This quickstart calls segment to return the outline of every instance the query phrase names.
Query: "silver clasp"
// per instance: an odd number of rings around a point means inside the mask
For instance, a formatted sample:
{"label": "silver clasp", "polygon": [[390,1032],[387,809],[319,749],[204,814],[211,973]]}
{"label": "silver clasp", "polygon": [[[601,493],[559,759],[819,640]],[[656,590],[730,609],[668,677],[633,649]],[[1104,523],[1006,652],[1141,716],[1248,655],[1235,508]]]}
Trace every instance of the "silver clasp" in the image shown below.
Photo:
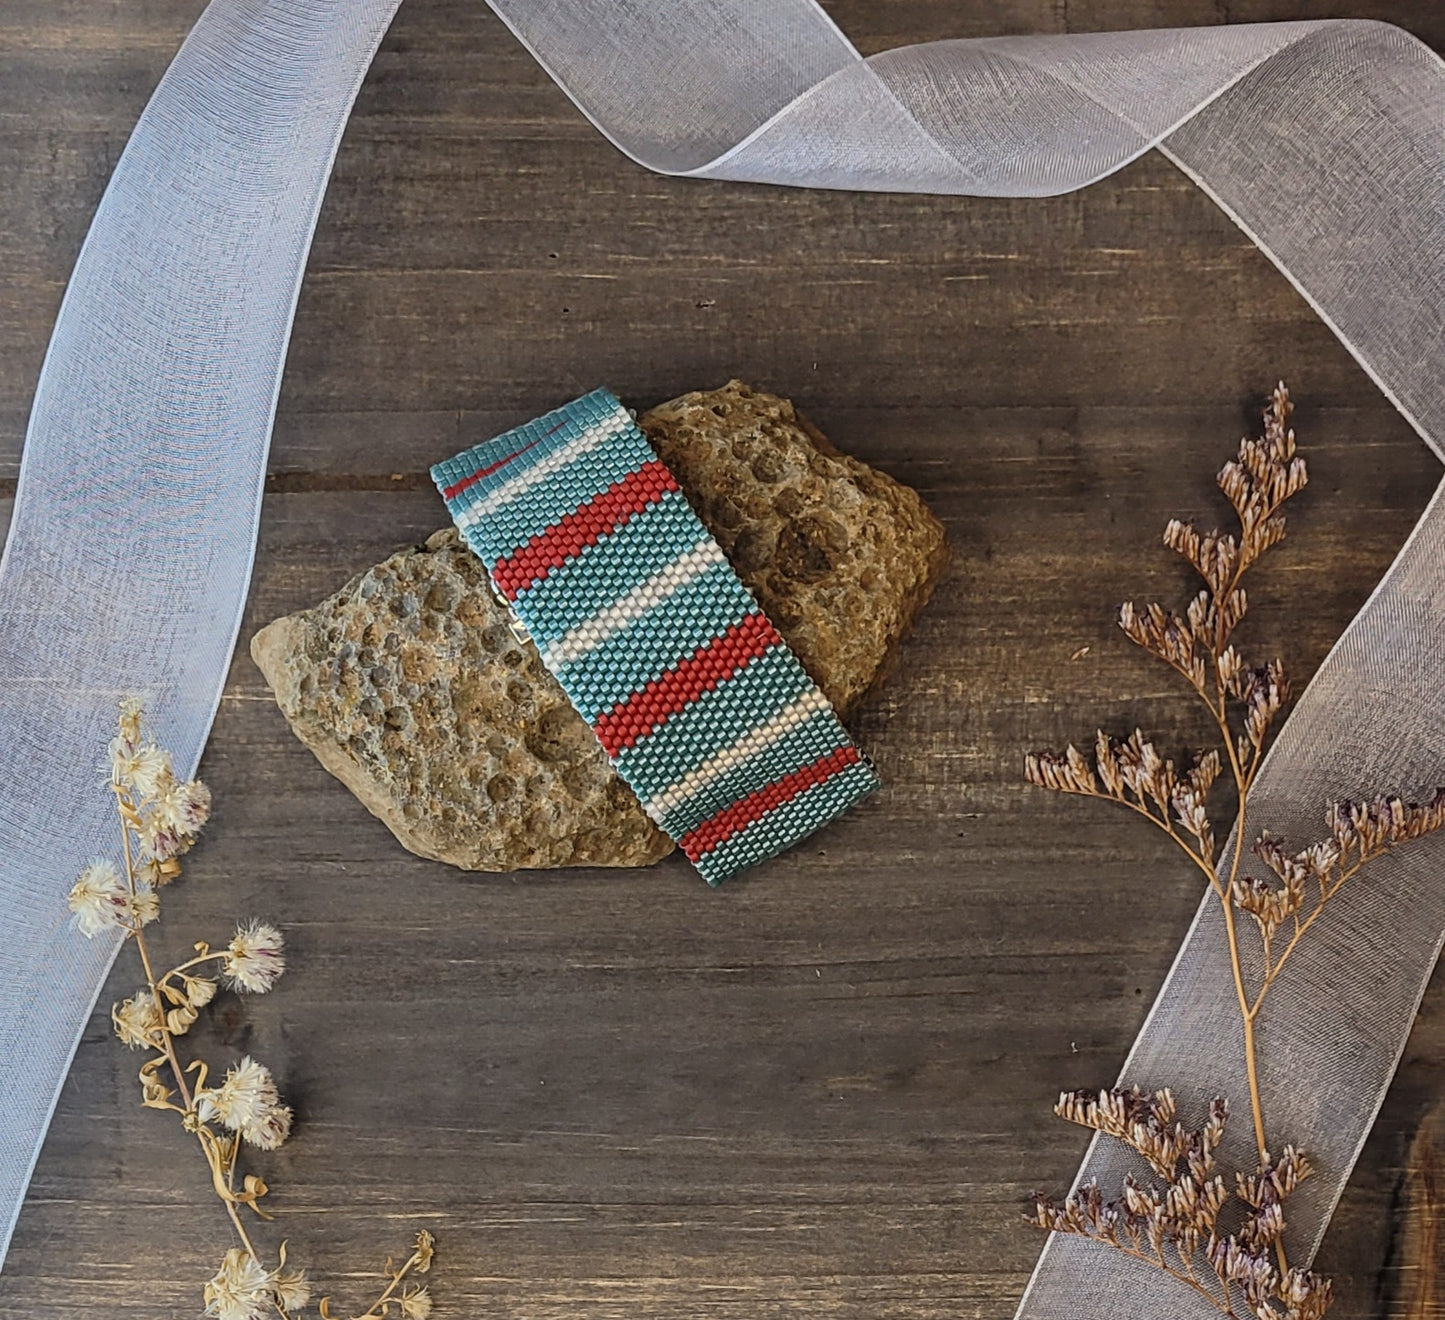
{"label": "silver clasp", "polygon": [[509,628],[514,638],[519,644],[536,646],[526,626],[517,615],[512,604],[497,587],[489,572],[486,572],[486,581],[488,589],[494,601],[502,610],[506,616]]}

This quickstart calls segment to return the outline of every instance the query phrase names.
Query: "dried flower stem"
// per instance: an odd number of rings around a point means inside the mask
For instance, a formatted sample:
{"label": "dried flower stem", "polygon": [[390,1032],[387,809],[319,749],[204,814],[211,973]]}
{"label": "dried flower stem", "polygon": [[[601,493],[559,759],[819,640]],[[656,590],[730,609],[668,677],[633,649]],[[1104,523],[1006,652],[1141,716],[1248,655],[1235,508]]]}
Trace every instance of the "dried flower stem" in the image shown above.
{"label": "dried flower stem", "polygon": [[[415,1313],[425,1315],[430,1313],[430,1300],[425,1288],[410,1291],[398,1299],[397,1290],[412,1271],[425,1272],[430,1266],[434,1240],[430,1234],[424,1231],[418,1235],[416,1250],[399,1269],[394,1269],[391,1260],[386,1261],[385,1271],[391,1281],[368,1310],[355,1316],[350,1320],[380,1320],[388,1314],[390,1306],[397,1305],[403,1318]],[[318,1309],[322,1320],[339,1320],[330,1310],[329,1299],[322,1299]],[[410,1313],[407,1306],[409,1302],[413,1304]]]}
{"label": "dried flower stem", "polygon": [[[240,1142],[228,1142],[229,1155],[207,1124],[195,1121],[193,1130],[211,1172],[213,1185],[246,1252],[259,1264],[261,1257],[237,1210],[239,1200],[234,1191],[234,1173]],[[184,1110],[170,1104],[165,1106],[181,1113],[188,1125],[194,1121],[195,1103],[187,1081],[187,1072],[180,1063],[173,1036],[162,1013],[156,1028],[160,1048],[164,1054],[184,1104]],[[139,821],[139,812],[122,784],[112,783],[119,811],[127,887],[133,897],[137,891],[135,867],[131,838],[131,820]],[[143,929],[137,924],[130,932],[140,957],[149,993],[157,1006],[164,1002],[160,986],[179,971],[207,959],[197,958],[168,973],[158,981],[154,971]],[[286,1317],[288,1312],[277,1301],[274,1305],[279,1316]],[[249,1202],[258,1215],[268,1218],[253,1199]]]}
{"label": "dried flower stem", "polygon": [[[134,861],[131,844],[131,830],[127,817],[137,815],[123,785],[112,784],[118,802],[126,881],[130,893],[133,899],[137,891]],[[186,1075],[180,1064],[173,1040],[162,1013],[157,1029],[161,1047],[166,1056],[187,1111],[194,1107],[187,1084]],[[149,992],[157,1006],[163,1002],[154,972],[142,927],[138,923],[130,930],[130,937],[134,942],[140,957]]]}
{"label": "dried flower stem", "polygon": [[[1239,519],[1239,535],[1207,532],[1172,519],[1163,540],[1193,566],[1205,584],[1182,614],[1156,604],[1122,606],[1118,622],[1132,641],[1179,672],[1205,705],[1222,736],[1223,748],[1197,755],[1183,773],[1138,732],[1120,742],[1099,731],[1092,761],[1071,745],[1064,754],[1038,753],[1026,758],[1025,778],[1041,787],[1125,805],[1163,830],[1203,874],[1223,916],[1233,991],[1239,1008],[1258,1172],[1239,1176],[1235,1195],[1248,1208],[1244,1228],[1223,1238],[1215,1233],[1215,1217],[1228,1196],[1212,1165],[1226,1110],[1218,1099],[1206,1128],[1191,1134],[1173,1121],[1173,1097],[1165,1090],[1147,1098],[1135,1088],[1060,1097],[1058,1114],[1121,1140],[1148,1159],[1167,1191],[1159,1195],[1129,1181],[1122,1202],[1105,1202],[1096,1188],[1083,1188],[1062,1205],[1037,1197],[1037,1222],[1052,1231],[1082,1234],[1150,1262],[1201,1292],[1228,1316],[1243,1314],[1270,1320],[1316,1320],[1330,1305],[1329,1281],[1289,1267],[1283,1243],[1283,1200],[1310,1171],[1306,1157],[1286,1146],[1284,1158],[1272,1159],[1259,1073],[1258,1023],[1267,999],[1300,944],[1334,897],[1370,861],[1396,846],[1445,826],[1445,789],[1423,807],[1391,796],[1364,803],[1336,802],[1325,816],[1331,837],[1292,855],[1264,831],[1251,849],[1271,874],[1269,881],[1243,875],[1248,804],[1274,721],[1289,700],[1289,684],[1279,660],[1249,668],[1230,639],[1247,612],[1243,576],[1285,533],[1283,506],[1309,479],[1288,421],[1292,406],[1281,383],[1265,412],[1263,438],[1245,441],[1216,479]],[[1226,764],[1237,793],[1231,843],[1219,848],[1205,803]],[[1260,963],[1256,977],[1247,976],[1241,933],[1241,913],[1256,925]],[[1220,1283],[1219,1296],[1200,1283],[1193,1261],[1201,1252]]]}
{"label": "dried flower stem", "polygon": [[[193,944],[193,956],[159,975],[143,929],[160,914],[158,890],[181,872],[178,857],[188,850],[210,814],[210,792],[198,781],[177,782],[169,753],[142,738],[142,711],[137,700],[122,701],[116,739],[111,742],[109,783],[120,820],[124,877],[108,859],[87,865],[67,898],[77,926],[86,937],[117,929],[136,944],[146,987],[112,1009],[112,1021],[121,1040],[152,1053],[139,1071],[144,1107],[175,1113],[200,1146],[216,1193],[242,1246],[226,1250],[219,1272],[205,1285],[205,1314],[220,1320],[290,1320],[310,1302],[311,1290],[304,1271],[288,1267],[286,1242],[277,1247],[274,1264],[266,1264],[240,1213],[246,1207],[265,1221],[272,1217],[258,1204],[270,1191],[261,1177],[238,1174],[241,1141],[266,1149],[278,1147],[289,1136],[293,1112],[282,1104],[270,1072],[248,1056],[229,1068],[219,1085],[208,1085],[209,1069],[200,1059],[183,1065],[177,1043],[217,992],[218,980],[197,970],[208,963],[238,991],[268,992],[285,968],[282,938],[276,928],[255,921],[238,927],[228,946],[215,952],[205,941]],[[385,1289],[358,1320],[428,1320],[433,1305],[425,1286],[398,1291],[409,1274],[428,1271],[434,1252],[434,1238],[423,1230],[408,1261],[397,1271],[387,1261]],[[325,1298],[320,1305],[322,1316],[331,1316]]]}

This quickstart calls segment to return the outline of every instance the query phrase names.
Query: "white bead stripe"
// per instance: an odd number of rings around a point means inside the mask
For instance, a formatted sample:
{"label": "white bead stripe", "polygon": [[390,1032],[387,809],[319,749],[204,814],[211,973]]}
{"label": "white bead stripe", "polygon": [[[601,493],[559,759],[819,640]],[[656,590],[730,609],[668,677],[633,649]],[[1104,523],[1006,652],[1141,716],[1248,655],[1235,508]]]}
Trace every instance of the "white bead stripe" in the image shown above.
{"label": "white bead stripe", "polygon": [[617,423],[609,422],[604,425],[589,426],[577,439],[548,455],[539,462],[496,488],[453,518],[457,526],[464,530],[489,514],[507,505],[529,489],[540,484],[587,453],[595,449],[619,430]]}
{"label": "white bead stripe", "polygon": [[541,657],[550,671],[588,654],[643,615],[712,568],[727,562],[719,546],[710,537],[699,542],[621,598],[543,649]]}
{"label": "white bead stripe", "polygon": [[665,814],[694,797],[731,769],[766,750],[790,731],[821,712],[831,712],[831,706],[820,691],[813,689],[804,693],[786,706],[766,723],[748,732],[731,745],[717,753],[678,782],[659,792],[643,804],[644,810],[655,822],[660,823]]}

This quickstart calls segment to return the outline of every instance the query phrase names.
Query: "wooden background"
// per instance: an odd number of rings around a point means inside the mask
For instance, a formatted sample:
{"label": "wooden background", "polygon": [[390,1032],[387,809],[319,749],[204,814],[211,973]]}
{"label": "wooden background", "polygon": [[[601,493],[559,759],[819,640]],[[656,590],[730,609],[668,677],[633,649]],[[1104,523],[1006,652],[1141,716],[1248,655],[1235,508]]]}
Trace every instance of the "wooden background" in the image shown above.
{"label": "wooden background", "polygon": [[[1257,583],[1249,637],[1308,677],[1390,561],[1439,479],[1438,464],[1281,277],[1187,180],[1156,156],[1081,194],[1042,202],[860,196],[669,180],[643,172],[606,145],[478,0],[409,0],[382,49],[345,138],[300,302],[243,638],[446,520],[424,473],[434,459],[604,381],[637,406],[735,376],[791,396],[843,447],[921,489],[948,526],[957,557],[883,696],[855,720],[888,788],[804,848],[715,894],[674,858],[649,871],[476,876],[410,857],[293,739],[241,645],[202,767],[217,813],[158,929],[174,951],[251,913],[278,920],[289,937],[294,969],[269,998],[226,997],[198,1043],[216,1061],[249,1049],[275,1067],[300,1115],[295,1140],[261,1164],[292,1251],[345,1299],[422,1225],[439,1237],[438,1316],[1009,1318],[1042,1241],[1019,1220],[1029,1190],[1066,1187],[1085,1138],[1049,1114],[1059,1088],[1112,1082],[1197,903],[1196,879],[1143,825],[1020,786],[1024,750],[1136,722],[1178,747],[1205,736],[1179,689],[1130,650],[1110,620],[1125,596],[1183,592],[1187,578],[1156,541],[1168,515],[1219,516],[1210,478],[1279,376],[1297,391],[1299,432],[1315,476],[1285,546]],[[68,272],[127,132],[199,7],[199,0],[0,0],[0,477],[12,488],[31,391]],[[193,1153],[162,1117],[137,1108],[136,1057],[117,1047],[102,1011],[84,1034],[0,1286],[7,1320],[191,1317],[228,1236]],[[1365,14],[1397,21],[1445,47],[1445,8],[1396,0],[839,0],[828,7],[865,51],[935,37]],[[1340,1320],[1382,1316],[1401,1283],[1398,1199],[1408,1143],[1445,1083],[1445,984],[1435,985],[1319,1263],[1340,1281]],[[129,993],[138,978],[128,950],[101,1002]]]}

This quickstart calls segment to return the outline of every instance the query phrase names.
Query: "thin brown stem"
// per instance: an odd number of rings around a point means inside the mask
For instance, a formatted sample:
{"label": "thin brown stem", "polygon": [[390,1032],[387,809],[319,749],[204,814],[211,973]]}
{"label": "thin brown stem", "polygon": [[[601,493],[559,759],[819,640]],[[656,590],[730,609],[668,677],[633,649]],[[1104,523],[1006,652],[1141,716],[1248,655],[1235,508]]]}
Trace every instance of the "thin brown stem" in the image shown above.
{"label": "thin brown stem", "polygon": [[420,1251],[414,1251],[410,1258],[393,1275],[389,1284],[366,1311],[357,1316],[354,1320],[366,1320],[385,1315],[385,1311],[380,1309],[394,1294],[405,1278],[420,1261],[422,1256]]}
{"label": "thin brown stem", "polygon": [[1174,829],[1170,821],[1150,810],[1143,803],[1095,790],[1059,788],[1053,790],[1065,794],[1094,798],[1104,802],[1122,805],[1151,822],[1175,842],[1217,890],[1218,882],[1217,876],[1210,862]]}
{"label": "thin brown stem", "polygon": [[1259,1155],[1262,1161],[1267,1151],[1265,1123],[1262,1097],[1259,1084],[1255,1032],[1256,1009],[1251,1000],[1245,983],[1235,910],[1232,895],[1242,861],[1247,822],[1247,796],[1250,779],[1240,761],[1234,746],[1226,715],[1207,702],[1224,735],[1225,748],[1238,795],[1234,833],[1234,847],[1228,876],[1214,887],[1221,903],[1226,929],[1233,982],[1241,1015],[1253,1123]]}
{"label": "thin brown stem", "polygon": [[[162,1047],[184,1102],[186,1115],[194,1112],[195,1103],[177,1054],[172,1036],[165,1024],[165,1012],[158,981],[155,975],[143,932],[137,926],[132,933],[143,967],[149,991],[156,1005],[160,1021],[159,1031]],[[233,1200],[221,1196],[222,1202],[244,1248],[260,1265],[262,1260],[239,1215]],[[122,814],[121,824],[127,881],[131,895],[135,894],[134,860],[130,840],[130,828]],[[208,1164],[215,1170],[218,1156],[209,1140],[209,1130],[202,1124],[195,1132]],[[226,1180],[229,1188],[234,1170],[234,1159]],[[182,969],[178,968],[166,973],[165,980]],[[181,966],[189,967],[205,958],[199,958]],[[117,790],[118,801],[122,796],[121,791]]]}
{"label": "thin brown stem", "polygon": [[[188,1111],[193,1107],[192,1097],[176,1052],[171,1034],[165,1024],[165,1012],[159,986],[155,976],[143,932],[138,925],[130,931],[140,956],[149,991],[155,1004],[160,1024],[159,1029],[163,1052],[166,1056]],[[121,821],[124,860],[129,891],[133,898],[136,892],[133,857],[130,840],[130,827],[122,814]],[[122,790],[116,789],[118,804],[123,800]]]}
{"label": "thin brown stem", "polygon": [[[1181,1283],[1193,1289],[1230,1320],[1240,1320],[1231,1303],[1226,1299],[1222,1300],[1190,1273],[1185,1273],[1172,1267],[1162,1253],[1149,1253],[1117,1242],[1106,1243],[1126,1255],[1156,1267]],[[367,1320],[363,1315],[356,1320]]]}
{"label": "thin brown stem", "polygon": [[1280,973],[1304,936],[1322,913],[1327,904],[1349,879],[1353,878],[1377,853],[1362,858],[1353,866],[1341,874],[1335,883],[1327,889],[1309,915],[1302,921],[1297,920],[1296,931],[1266,975],[1251,1010],[1257,1014],[1269,991],[1278,979]]}
{"label": "thin brown stem", "polygon": [[222,960],[226,955],[224,951],[197,956],[164,972],[159,980],[163,982],[183,973],[194,967],[207,962]]}

